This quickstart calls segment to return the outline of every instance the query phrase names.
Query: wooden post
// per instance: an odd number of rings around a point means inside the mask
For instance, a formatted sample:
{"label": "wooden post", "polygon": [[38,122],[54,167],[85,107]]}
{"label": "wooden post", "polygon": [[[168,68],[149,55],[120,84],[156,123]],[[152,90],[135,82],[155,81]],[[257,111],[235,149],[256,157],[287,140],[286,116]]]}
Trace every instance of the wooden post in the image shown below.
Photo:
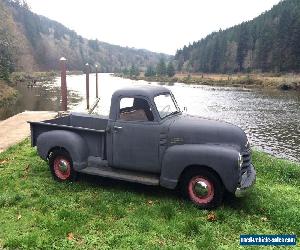
{"label": "wooden post", "polygon": [[98,65],[95,65],[96,71],[96,98],[98,98]]}
{"label": "wooden post", "polygon": [[60,58],[61,76],[61,107],[62,111],[67,111],[67,91],[66,74],[66,58],[62,57],[63,58]]}
{"label": "wooden post", "polygon": [[86,96],[87,106],[87,110],[89,110],[89,74],[90,72],[89,65],[87,62],[85,66],[86,66]]}

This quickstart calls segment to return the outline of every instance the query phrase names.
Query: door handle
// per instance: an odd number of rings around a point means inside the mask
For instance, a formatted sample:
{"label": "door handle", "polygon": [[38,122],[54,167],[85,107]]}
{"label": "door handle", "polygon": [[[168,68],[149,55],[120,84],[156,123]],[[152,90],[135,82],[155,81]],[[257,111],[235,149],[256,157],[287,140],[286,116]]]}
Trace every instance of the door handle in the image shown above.
{"label": "door handle", "polygon": [[122,129],[123,128],[119,126],[115,126],[113,127],[115,131],[118,131]]}

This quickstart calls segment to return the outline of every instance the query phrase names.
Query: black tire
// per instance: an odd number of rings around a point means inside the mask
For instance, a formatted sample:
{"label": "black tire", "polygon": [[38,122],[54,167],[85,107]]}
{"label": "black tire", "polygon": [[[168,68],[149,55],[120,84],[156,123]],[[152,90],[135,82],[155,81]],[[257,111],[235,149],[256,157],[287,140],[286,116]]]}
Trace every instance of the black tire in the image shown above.
{"label": "black tire", "polygon": [[181,180],[180,186],[183,196],[187,198],[191,201],[198,207],[204,209],[209,209],[214,208],[218,206],[222,203],[224,191],[224,187],[218,175],[212,171],[208,169],[199,167],[198,169],[196,168],[191,169],[184,173]]}
{"label": "black tire", "polygon": [[67,181],[75,181],[76,177],[76,171],[74,171],[73,167],[73,163],[72,159],[67,151],[62,149],[56,149],[51,152],[49,156],[49,167],[52,175],[55,180],[60,182]]}

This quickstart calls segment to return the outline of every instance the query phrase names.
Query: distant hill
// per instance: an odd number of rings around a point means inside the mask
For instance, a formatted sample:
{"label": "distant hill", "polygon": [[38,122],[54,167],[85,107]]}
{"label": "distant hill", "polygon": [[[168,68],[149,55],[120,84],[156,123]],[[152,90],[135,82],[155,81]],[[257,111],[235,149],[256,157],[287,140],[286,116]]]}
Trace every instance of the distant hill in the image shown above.
{"label": "distant hill", "polygon": [[268,11],[263,13],[252,20],[222,31],[212,33],[205,38],[181,49],[177,51],[175,57],[179,70],[184,70],[194,72],[244,72],[251,71],[274,72],[300,72],[300,0],[286,0],[281,2]]}
{"label": "distant hill", "polygon": [[63,56],[68,59],[68,69],[73,70],[82,70],[86,61],[93,65],[97,63],[101,66],[101,70],[105,72],[116,72],[133,65],[144,68],[148,65],[157,63],[161,57],[169,58],[168,55],[156,53],[145,50],[123,47],[102,42],[95,40],[87,40],[68,28],[57,22],[31,12],[25,1],[19,0],[0,0],[0,78],[5,76],[9,71],[16,70],[34,71],[41,70],[55,70],[58,66],[58,59]]}

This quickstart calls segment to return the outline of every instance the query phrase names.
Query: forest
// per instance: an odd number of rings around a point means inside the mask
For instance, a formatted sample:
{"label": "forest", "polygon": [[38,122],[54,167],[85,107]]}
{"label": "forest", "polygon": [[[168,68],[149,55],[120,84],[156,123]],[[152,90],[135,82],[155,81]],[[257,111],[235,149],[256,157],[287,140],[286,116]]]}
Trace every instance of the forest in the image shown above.
{"label": "forest", "polygon": [[231,28],[212,33],[203,39],[193,43],[178,50],[175,56],[178,71],[196,72],[219,73],[254,72],[300,72],[300,0],[285,0],[274,6],[271,10],[263,13],[259,16],[250,21],[244,22]]}
{"label": "forest", "polygon": [[168,55],[156,53],[145,50],[118,46],[95,40],[88,40],[79,35],[74,31],[69,29],[57,22],[40,15],[33,13],[25,0],[0,0],[0,78],[6,79],[11,71],[39,71],[58,70],[58,59],[62,56],[68,58],[68,70],[82,70],[87,62],[91,65],[99,64],[101,72],[118,72],[133,65],[142,69],[150,65],[158,63],[161,58],[169,58]]}

